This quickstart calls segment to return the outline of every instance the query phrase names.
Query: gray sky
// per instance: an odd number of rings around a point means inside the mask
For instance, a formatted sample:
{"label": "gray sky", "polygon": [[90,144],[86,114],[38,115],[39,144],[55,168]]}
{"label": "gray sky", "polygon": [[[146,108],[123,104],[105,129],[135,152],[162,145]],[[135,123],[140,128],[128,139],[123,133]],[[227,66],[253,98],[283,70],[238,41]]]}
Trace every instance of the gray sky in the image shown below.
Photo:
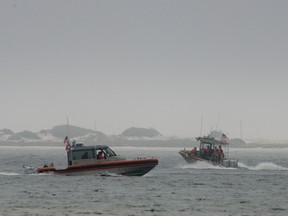
{"label": "gray sky", "polygon": [[172,1],[168,0],[78,1],[69,0],[53,1],[25,1],[1,0],[0,5],[0,96],[1,100],[0,113],[0,129],[9,128],[16,132],[26,130],[37,131],[65,123],[68,115],[70,124],[93,129],[95,120],[97,129],[107,134],[118,134],[129,127],[153,127],[166,136],[192,137],[200,135],[201,117],[203,115],[203,132],[207,133],[212,129],[218,128],[226,132],[231,137],[240,137],[240,120],[242,124],[244,138],[288,139],[287,127],[288,57],[288,1],[267,1],[263,0],[245,1],[197,1],[189,0]]}

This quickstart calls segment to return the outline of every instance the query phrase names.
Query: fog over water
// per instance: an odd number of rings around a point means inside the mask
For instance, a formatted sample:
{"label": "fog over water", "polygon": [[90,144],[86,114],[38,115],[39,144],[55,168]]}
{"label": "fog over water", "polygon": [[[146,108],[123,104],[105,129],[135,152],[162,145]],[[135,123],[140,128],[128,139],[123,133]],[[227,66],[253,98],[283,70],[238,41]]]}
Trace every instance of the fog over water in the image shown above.
{"label": "fog over water", "polygon": [[268,1],[264,0],[246,1],[190,1],[153,0],[142,1],[118,0],[81,1],[69,0],[57,1],[13,0],[0,2],[0,76],[0,96],[1,100],[0,129],[9,128],[16,132],[24,130],[37,131],[66,123],[67,115],[72,125],[99,130],[107,134],[120,134],[128,127],[154,127],[164,135],[186,137],[199,136],[201,120],[203,116],[203,133],[207,133],[212,129],[220,129],[226,132],[229,137],[240,137],[240,124],[242,124],[242,138],[260,138],[276,140],[288,140],[287,129],[288,116],[287,111],[288,75],[287,71],[288,29],[287,1]]}

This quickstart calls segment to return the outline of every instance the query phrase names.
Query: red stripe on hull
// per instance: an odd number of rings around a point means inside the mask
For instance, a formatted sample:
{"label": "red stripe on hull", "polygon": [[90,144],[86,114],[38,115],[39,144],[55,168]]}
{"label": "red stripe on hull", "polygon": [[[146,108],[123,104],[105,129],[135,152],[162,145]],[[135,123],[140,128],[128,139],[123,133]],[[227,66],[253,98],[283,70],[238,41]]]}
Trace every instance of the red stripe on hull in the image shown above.
{"label": "red stripe on hull", "polygon": [[145,168],[153,168],[158,164],[158,160],[156,159],[140,159],[136,160],[132,160],[114,161],[103,161],[95,163],[89,164],[81,164],[71,165],[67,167],[69,168],[58,170],[54,168],[40,168],[39,167],[38,172],[53,172],[56,174],[63,174],[76,173],[88,171],[101,171],[106,170],[108,171],[114,169],[123,169],[140,168],[138,169]]}

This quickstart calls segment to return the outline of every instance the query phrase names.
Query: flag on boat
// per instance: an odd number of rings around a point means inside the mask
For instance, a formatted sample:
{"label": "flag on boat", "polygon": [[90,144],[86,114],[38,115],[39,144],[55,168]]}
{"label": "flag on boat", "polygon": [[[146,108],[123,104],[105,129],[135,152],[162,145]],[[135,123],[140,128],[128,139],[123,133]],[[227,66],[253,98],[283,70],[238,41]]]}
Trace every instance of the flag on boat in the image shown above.
{"label": "flag on boat", "polygon": [[64,140],[64,144],[66,145],[65,148],[66,151],[69,151],[71,146],[70,147],[70,142],[68,136],[66,136]]}
{"label": "flag on boat", "polygon": [[228,140],[227,136],[223,133],[221,139],[220,144],[224,144],[222,145],[228,144]]}

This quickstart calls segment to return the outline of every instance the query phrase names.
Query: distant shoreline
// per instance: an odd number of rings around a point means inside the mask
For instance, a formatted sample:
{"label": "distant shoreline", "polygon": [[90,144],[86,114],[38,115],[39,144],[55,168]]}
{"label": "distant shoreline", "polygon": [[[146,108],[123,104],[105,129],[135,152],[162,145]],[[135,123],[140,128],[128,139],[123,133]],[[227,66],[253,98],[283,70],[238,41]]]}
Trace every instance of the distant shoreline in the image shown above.
{"label": "distant shoreline", "polygon": [[[177,143],[166,145],[162,143],[150,141],[151,142],[144,143],[146,142],[141,142],[115,143],[111,142],[110,144],[108,143],[97,143],[93,145],[100,145],[102,144],[107,145],[111,147],[132,147],[159,148],[186,148],[188,149],[194,147],[194,146],[198,148],[199,144],[194,142],[192,143]],[[0,142],[0,146],[5,146],[10,147],[8,146],[23,147],[27,147],[31,146],[32,147],[36,146],[43,147],[65,147],[63,143],[55,142],[34,142],[28,143],[8,142]],[[236,145],[229,145],[229,148],[288,148],[288,143],[274,144],[262,144],[252,143],[254,144]],[[85,144],[88,145],[92,145],[94,144],[88,143]]]}

